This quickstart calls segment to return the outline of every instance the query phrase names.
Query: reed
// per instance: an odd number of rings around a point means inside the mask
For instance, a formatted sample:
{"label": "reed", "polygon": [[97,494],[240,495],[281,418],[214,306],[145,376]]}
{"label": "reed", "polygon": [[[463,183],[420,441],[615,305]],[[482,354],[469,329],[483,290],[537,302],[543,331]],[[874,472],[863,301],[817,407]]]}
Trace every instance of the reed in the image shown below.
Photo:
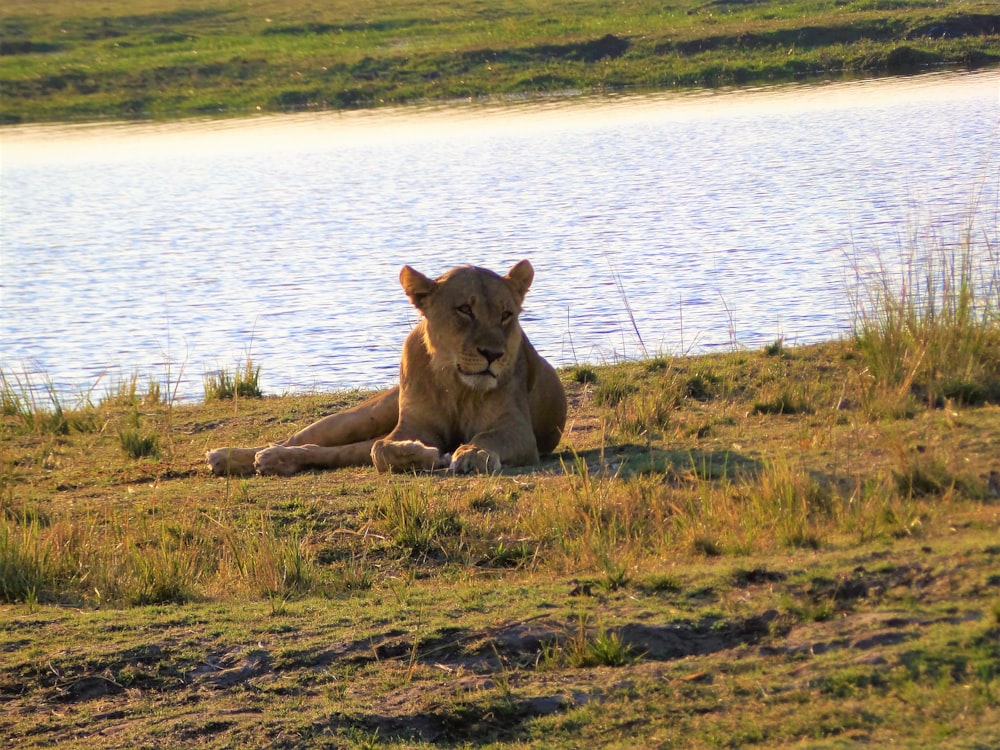
{"label": "reed", "polygon": [[0,370],[0,409],[5,416],[15,417],[20,424],[22,430],[39,434],[60,435],[68,434],[71,429],[83,430],[92,429],[93,425],[89,408],[83,407],[72,409],[65,407],[59,392],[50,379],[39,385],[27,371],[23,376]]}
{"label": "reed", "polygon": [[166,404],[166,399],[161,384],[151,377],[146,387],[145,393],[141,392],[139,385],[140,375],[138,371],[134,371],[128,376],[120,378],[106,388],[104,397],[100,401],[100,405],[124,407],[133,407],[144,406],[151,407]]}
{"label": "reed", "polygon": [[[265,597],[275,608],[292,597],[322,590],[312,556],[306,550],[301,538],[295,535],[287,535],[281,532],[267,512],[249,518],[245,525],[222,527],[221,537],[224,560],[237,571],[240,579],[251,595]],[[226,570],[224,564],[220,569],[220,574]]]}
{"label": "reed", "polygon": [[22,517],[17,524],[6,518],[0,525],[0,601],[7,603],[14,602],[34,603],[38,601],[39,591],[45,592],[49,588],[52,571],[48,550],[39,546],[39,519]]}
{"label": "reed", "polygon": [[1000,399],[1000,252],[995,234],[970,217],[954,236],[943,236],[937,222],[909,231],[905,244],[900,248],[898,262],[891,266],[878,251],[873,262],[861,261],[862,253],[855,251],[856,290],[852,299],[855,316],[855,338],[872,379],[871,399],[875,408],[912,397],[931,405],[942,405],[946,400],[961,404],[979,404]]}
{"label": "reed", "polygon": [[205,400],[232,400],[242,398],[261,398],[263,394],[259,385],[260,367],[254,364],[252,358],[248,355],[241,369],[237,368],[231,373],[228,369],[223,368],[211,373],[206,373],[203,380]]}

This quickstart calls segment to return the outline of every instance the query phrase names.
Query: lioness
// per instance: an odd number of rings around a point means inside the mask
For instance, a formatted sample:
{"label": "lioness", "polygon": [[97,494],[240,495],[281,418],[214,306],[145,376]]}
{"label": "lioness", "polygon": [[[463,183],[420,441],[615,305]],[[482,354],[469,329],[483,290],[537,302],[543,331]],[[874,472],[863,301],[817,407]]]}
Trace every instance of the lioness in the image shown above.
{"label": "lioness", "polygon": [[529,261],[521,260],[503,277],[481,267],[456,266],[435,281],[404,265],[399,278],[406,295],[424,316],[403,343],[399,384],[350,409],[321,419],[279,444],[248,449],[222,448],[207,453],[208,466],[217,475],[258,473],[288,475],[307,469],[373,465],[380,471],[430,470],[447,468],[457,473],[492,473],[504,466],[537,463],[539,455],[553,451],[561,438],[567,413],[566,395],[553,367],[536,352],[519,326],[519,312],[535,273]]}

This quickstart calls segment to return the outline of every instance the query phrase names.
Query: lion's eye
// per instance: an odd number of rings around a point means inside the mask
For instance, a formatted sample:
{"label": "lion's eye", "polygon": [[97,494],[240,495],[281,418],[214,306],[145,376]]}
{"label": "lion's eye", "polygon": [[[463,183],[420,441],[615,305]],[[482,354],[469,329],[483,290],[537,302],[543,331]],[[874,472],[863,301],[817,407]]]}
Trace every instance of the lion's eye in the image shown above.
{"label": "lion's eye", "polygon": [[474,318],[473,310],[469,304],[464,304],[457,307],[456,311],[462,315],[471,319]]}
{"label": "lion's eye", "polygon": [[509,311],[504,311],[501,316],[501,323],[504,324],[508,323],[513,317],[513,313]]}

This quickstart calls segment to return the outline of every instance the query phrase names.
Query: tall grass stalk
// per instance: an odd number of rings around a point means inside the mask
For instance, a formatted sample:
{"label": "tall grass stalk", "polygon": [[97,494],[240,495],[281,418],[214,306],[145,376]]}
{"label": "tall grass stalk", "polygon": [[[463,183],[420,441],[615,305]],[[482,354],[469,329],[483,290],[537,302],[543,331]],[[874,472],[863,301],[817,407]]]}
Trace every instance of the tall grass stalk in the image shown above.
{"label": "tall grass stalk", "polygon": [[614,282],[631,325],[632,330],[635,335],[638,344],[644,358],[648,359],[649,355],[640,331],[620,274],[614,266],[609,257],[608,259],[609,264],[611,267],[611,275]]}
{"label": "tall grass stalk", "polygon": [[301,538],[279,534],[270,516],[265,512],[256,517],[252,525],[245,527],[223,526],[222,540],[226,563],[237,571],[240,578],[252,595],[264,597],[273,603],[309,592],[316,582],[316,575],[312,560],[306,553]]}
{"label": "tall grass stalk", "polygon": [[1000,251],[996,236],[969,219],[956,239],[948,240],[932,228],[922,232],[911,232],[897,267],[890,267],[879,252],[872,261],[862,260],[856,247],[854,265],[856,288],[852,298],[856,339],[874,383],[874,401],[893,395],[897,400],[912,395],[934,406],[948,399],[973,405],[1000,398]]}
{"label": "tall grass stalk", "polygon": [[56,387],[51,381],[47,380],[43,386],[36,385],[29,374],[25,373],[23,377],[0,371],[0,403],[3,415],[18,417],[26,431],[48,434],[68,434],[71,424]]}
{"label": "tall grass stalk", "polygon": [[453,509],[442,506],[432,498],[430,489],[426,486],[392,484],[386,487],[377,504],[376,518],[388,538],[410,557],[421,558],[437,556],[450,557],[458,545],[451,543],[456,540],[460,543],[463,526],[461,518]]}
{"label": "tall grass stalk", "polygon": [[118,434],[121,445],[126,454],[135,459],[146,457],[158,457],[160,453],[159,436],[156,432],[144,430],[141,426],[141,416],[136,404],[123,426],[119,428]]}
{"label": "tall grass stalk", "polygon": [[16,507],[12,499],[0,502],[0,602],[57,601],[136,605],[185,602],[202,596],[222,593],[227,599],[242,594],[273,601],[314,591],[322,582],[300,536],[285,534],[266,513],[222,522],[200,513],[175,520],[172,514],[149,513],[137,517],[113,510],[75,518],[66,513],[50,517],[31,507]]}
{"label": "tall grass stalk", "polygon": [[155,406],[167,403],[160,383],[150,377],[145,394],[141,393],[139,387],[139,371],[133,371],[129,376],[120,378],[113,384],[106,389],[105,396],[100,402],[101,405],[112,405],[129,407],[141,405]]}
{"label": "tall grass stalk", "polygon": [[0,602],[24,602],[37,599],[38,592],[47,588],[49,573],[48,551],[39,545],[39,523],[37,518],[22,518],[20,523],[12,523],[5,517],[0,523]]}
{"label": "tall grass stalk", "polygon": [[227,369],[223,368],[213,373],[207,373],[204,377],[204,388],[205,400],[222,400],[244,398],[261,398],[263,394],[259,386],[260,367],[253,364],[252,358],[248,355],[241,370],[237,369],[231,374]]}

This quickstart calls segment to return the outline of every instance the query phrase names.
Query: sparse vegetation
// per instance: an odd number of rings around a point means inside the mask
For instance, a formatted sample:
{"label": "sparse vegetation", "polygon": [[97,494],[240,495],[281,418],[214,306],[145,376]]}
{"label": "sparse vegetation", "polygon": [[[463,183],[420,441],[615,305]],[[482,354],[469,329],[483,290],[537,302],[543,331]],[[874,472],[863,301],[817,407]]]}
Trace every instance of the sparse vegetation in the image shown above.
{"label": "sparse vegetation", "polygon": [[584,668],[603,666],[620,667],[633,661],[632,647],[623,641],[619,634],[599,626],[593,626],[586,615],[579,616],[576,630],[563,639],[557,642],[551,647],[550,658],[557,665],[563,662],[573,667]]}
{"label": "sparse vegetation", "polygon": [[133,372],[129,377],[120,379],[107,388],[105,397],[101,400],[102,404],[124,407],[155,406],[164,402],[164,397],[160,383],[150,378],[145,394],[141,394],[139,388],[139,372]]}
{"label": "sparse vegetation", "polygon": [[[24,394],[7,379],[0,457],[0,598],[3,602],[2,733],[24,748],[52,744],[82,747],[124,715],[130,719],[119,744],[132,745],[154,732],[179,743],[195,737],[205,746],[270,746],[289,733],[349,746],[358,738],[398,747],[477,741],[547,747],[663,740],[695,747],[792,745],[825,737],[916,746],[933,737],[957,736],[986,747],[996,744],[1000,704],[997,663],[997,452],[1000,412],[990,401],[948,406],[915,398],[912,413],[897,419],[872,409],[875,392],[861,343],[851,340],[818,346],[661,359],[594,367],[596,383],[563,376],[576,406],[566,452],[535,469],[493,477],[383,476],[361,469],[276,479],[215,480],[200,464],[209,444],[249,442],[274,429],[283,434],[353,400],[328,394],[247,400],[236,414],[222,401],[180,407],[118,387],[98,404],[79,404],[92,431],[51,429],[39,403],[26,423]],[[621,423],[622,403],[668,392],[669,420],[637,442]],[[137,460],[123,451],[117,426],[130,424],[172,448],[155,460]],[[755,410],[781,383],[794,384],[811,409]],[[24,707],[59,705],[59,719]],[[59,406],[63,422],[78,423],[76,409]]]}
{"label": "sparse vegetation", "polygon": [[769,356],[779,356],[783,354],[785,350],[785,345],[783,337],[779,337],[773,342],[765,346],[764,349],[765,353]]}
{"label": "sparse vegetation", "polygon": [[75,408],[64,406],[63,399],[55,385],[47,380],[41,385],[28,373],[21,375],[0,371],[0,411],[4,417],[15,417],[14,421],[5,419],[5,428],[43,435],[65,435],[73,431],[88,431],[94,429],[94,413],[88,398],[82,398]]}
{"label": "sparse vegetation", "polygon": [[996,403],[1000,398],[1000,252],[995,232],[969,218],[967,224],[944,236],[933,222],[912,231],[899,249],[899,262],[893,265],[880,253],[873,264],[858,259],[855,264],[859,283],[854,299],[858,346],[870,377],[869,399],[873,409],[905,414],[909,399],[916,399],[930,405]]}
{"label": "sparse vegetation", "polygon": [[159,443],[159,437],[156,433],[144,431],[141,426],[141,416],[137,406],[129,416],[125,425],[119,429],[118,433],[122,447],[126,454],[136,459],[147,457],[158,457],[160,452]]}
{"label": "sparse vegetation", "polygon": [[231,400],[235,398],[261,398],[263,394],[259,386],[260,367],[255,365],[251,357],[247,356],[242,369],[235,369],[232,375],[226,368],[222,368],[217,371],[204,374],[204,388],[205,400]]}

